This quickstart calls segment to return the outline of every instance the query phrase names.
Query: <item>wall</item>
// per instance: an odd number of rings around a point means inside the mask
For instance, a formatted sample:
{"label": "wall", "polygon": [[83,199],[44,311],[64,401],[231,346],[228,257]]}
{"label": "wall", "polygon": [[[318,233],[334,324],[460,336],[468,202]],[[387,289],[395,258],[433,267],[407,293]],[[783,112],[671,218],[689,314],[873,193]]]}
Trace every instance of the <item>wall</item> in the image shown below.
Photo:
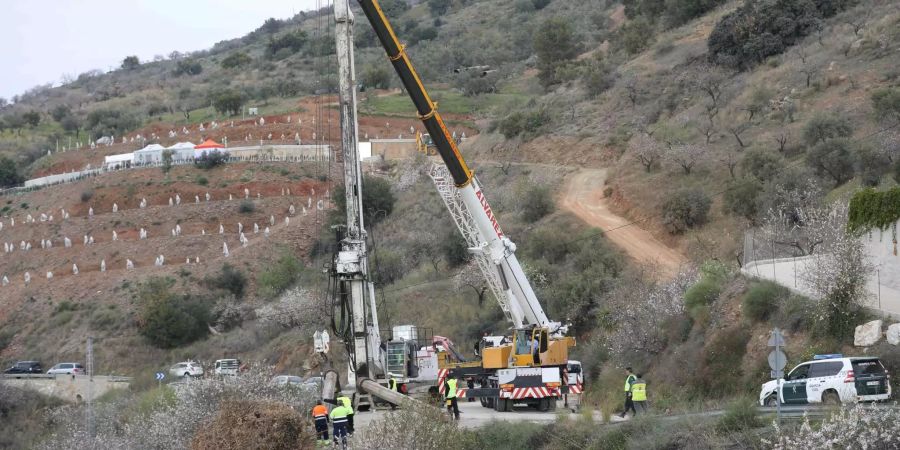
{"label": "wall", "polygon": [[73,376],[69,375],[3,375],[0,382],[16,387],[35,390],[45,395],[56,397],[66,401],[77,402],[87,400],[90,393],[92,399],[96,399],[112,389],[128,389],[131,379],[127,377],[99,376],[94,376],[93,381],[86,375]]}

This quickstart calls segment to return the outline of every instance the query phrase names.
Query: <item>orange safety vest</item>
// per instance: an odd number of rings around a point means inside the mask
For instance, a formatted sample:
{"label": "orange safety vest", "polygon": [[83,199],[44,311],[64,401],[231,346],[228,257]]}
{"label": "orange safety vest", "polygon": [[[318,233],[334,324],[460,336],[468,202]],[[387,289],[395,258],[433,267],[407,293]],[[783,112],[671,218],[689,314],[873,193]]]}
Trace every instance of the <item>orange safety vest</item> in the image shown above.
{"label": "orange safety vest", "polygon": [[312,414],[314,418],[326,417],[327,419],[328,413],[327,407],[323,405],[317,405],[312,409]]}

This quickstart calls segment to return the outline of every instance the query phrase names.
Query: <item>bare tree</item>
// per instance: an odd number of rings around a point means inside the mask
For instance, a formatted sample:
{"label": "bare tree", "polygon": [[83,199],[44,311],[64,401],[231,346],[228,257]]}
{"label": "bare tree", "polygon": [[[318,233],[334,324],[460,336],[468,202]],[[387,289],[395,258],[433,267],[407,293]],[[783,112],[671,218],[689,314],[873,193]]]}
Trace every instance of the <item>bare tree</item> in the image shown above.
{"label": "bare tree", "polygon": [[786,148],[787,143],[789,138],[789,132],[783,128],[780,133],[775,136],[775,140],[779,147],[778,148],[779,153],[784,153]]}
{"label": "bare tree", "polygon": [[710,101],[712,107],[719,108],[725,88],[728,82],[729,78],[728,74],[718,66],[713,65],[706,63],[702,63],[687,71],[679,77],[682,84],[686,84],[693,89],[705,95]]}
{"label": "bare tree", "polygon": [[641,134],[631,141],[631,146],[637,158],[644,167],[646,172],[650,172],[655,164],[661,159],[664,153],[664,146],[655,139],[647,135]]}
{"label": "bare tree", "polygon": [[636,107],[636,103],[640,96],[640,91],[638,85],[638,80],[636,76],[631,75],[624,79],[623,83],[623,87],[625,90],[626,96],[630,101],[633,109]]}
{"label": "bare tree", "polygon": [[816,75],[819,69],[809,60],[809,55],[803,47],[798,46],[794,53],[799,60],[799,71],[805,78],[807,88],[810,87],[812,77]]}
{"label": "bare tree", "polygon": [[839,203],[834,205],[818,206],[808,206],[794,209],[784,208],[780,211],[770,210],[763,223],[762,231],[767,240],[781,247],[790,249],[792,256],[806,256],[819,253],[823,249],[829,249],[846,236],[847,206]]}
{"label": "bare tree", "polygon": [[680,166],[686,175],[689,175],[695,164],[707,156],[708,150],[705,145],[695,144],[685,144],[677,143],[673,145],[669,145],[665,155],[668,160]]}
{"label": "bare tree", "polygon": [[457,274],[454,278],[455,290],[461,290],[467,288],[472,289],[478,298],[478,305],[482,307],[488,288],[485,279],[476,262],[472,261],[464,266]]}
{"label": "bare tree", "polygon": [[858,36],[860,32],[866,25],[871,15],[871,9],[866,9],[865,12],[860,15],[847,15],[843,22],[848,25],[849,25],[854,34],[854,36]]}
{"label": "bare tree", "polygon": [[732,179],[736,179],[735,168],[739,164],[740,160],[736,152],[726,151],[725,154],[718,160],[726,166]]}
{"label": "bare tree", "polygon": [[733,136],[736,139],[737,143],[741,149],[745,148],[747,144],[742,140],[741,135],[752,127],[752,123],[748,121],[746,122],[740,121],[736,121],[729,124],[726,128]]}

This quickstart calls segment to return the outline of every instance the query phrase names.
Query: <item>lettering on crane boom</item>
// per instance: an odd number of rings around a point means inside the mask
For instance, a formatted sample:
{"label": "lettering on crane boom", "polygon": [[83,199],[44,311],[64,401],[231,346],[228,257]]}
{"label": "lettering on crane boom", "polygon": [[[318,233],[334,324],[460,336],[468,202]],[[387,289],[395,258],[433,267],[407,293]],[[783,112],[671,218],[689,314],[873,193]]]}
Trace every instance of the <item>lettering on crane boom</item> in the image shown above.
{"label": "lettering on crane boom", "polygon": [[491,222],[495,232],[499,238],[503,238],[503,233],[492,212],[492,210],[481,190],[476,191],[476,195],[480,202],[483,209]]}

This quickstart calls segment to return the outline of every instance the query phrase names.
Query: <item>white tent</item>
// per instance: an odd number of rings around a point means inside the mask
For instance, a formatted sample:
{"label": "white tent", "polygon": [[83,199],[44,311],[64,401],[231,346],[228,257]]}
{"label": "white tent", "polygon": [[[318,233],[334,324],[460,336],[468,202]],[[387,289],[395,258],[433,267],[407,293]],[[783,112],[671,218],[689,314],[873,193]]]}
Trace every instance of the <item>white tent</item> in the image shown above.
{"label": "white tent", "polygon": [[168,147],[168,151],[169,150],[173,151],[173,160],[178,161],[183,161],[192,160],[194,157],[194,149],[195,145],[190,142],[180,142]]}
{"label": "white tent", "polygon": [[107,156],[105,157],[104,166],[107,169],[119,169],[129,167],[134,161],[134,153],[129,153],[125,154],[120,154]]}
{"label": "white tent", "polygon": [[144,148],[134,152],[134,162],[138,164],[160,163],[162,159],[162,151],[167,150],[164,146],[157,144],[150,144]]}

